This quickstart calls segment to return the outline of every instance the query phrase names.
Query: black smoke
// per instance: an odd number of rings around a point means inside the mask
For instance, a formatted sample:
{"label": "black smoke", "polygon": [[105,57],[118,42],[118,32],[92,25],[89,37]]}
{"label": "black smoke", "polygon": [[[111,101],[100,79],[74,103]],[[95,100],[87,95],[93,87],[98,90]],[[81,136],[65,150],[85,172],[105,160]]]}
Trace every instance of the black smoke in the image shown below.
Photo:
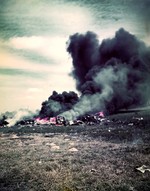
{"label": "black smoke", "polygon": [[73,105],[75,105],[79,100],[78,95],[74,92],[73,91],[67,92],[65,91],[61,93],[57,93],[56,91],[53,91],[52,96],[51,94],[47,101],[44,101],[42,104],[41,111],[40,109],[39,116],[42,118],[49,117],[53,117],[59,115],[59,114],[68,110],[72,109]]}
{"label": "black smoke", "polygon": [[72,75],[76,81],[76,86],[77,90],[81,93],[81,97],[79,103],[75,105],[72,111],[76,113],[82,114],[91,110],[95,112],[96,111],[104,110],[108,113],[114,113],[121,109],[139,106],[143,105],[145,103],[150,92],[149,84],[150,78],[150,48],[145,46],[144,42],[140,41],[133,35],[123,29],[119,29],[115,34],[114,38],[109,39],[105,39],[100,43],[96,34],[92,32],[88,32],[85,34],[81,34],[77,33],[71,36],[70,37],[68,46],[67,51],[71,54],[73,62],[73,68]]}

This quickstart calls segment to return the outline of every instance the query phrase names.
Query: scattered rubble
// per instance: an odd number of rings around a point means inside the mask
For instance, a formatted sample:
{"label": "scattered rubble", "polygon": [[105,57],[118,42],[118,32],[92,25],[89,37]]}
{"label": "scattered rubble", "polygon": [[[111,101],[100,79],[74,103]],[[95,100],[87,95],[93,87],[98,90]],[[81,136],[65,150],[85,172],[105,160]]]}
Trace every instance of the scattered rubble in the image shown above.
{"label": "scattered rubble", "polygon": [[73,152],[77,152],[79,150],[74,147],[72,148],[71,148],[67,151]]}
{"label": "scattered rubble", "polygon": [[135,168],[142,173],[146,173],[144,172],[149,171],[150,173],[150,168],[149,168],[145,165],[140,166],[142,167]]}
{"label": "scattered rubble", "polygon": [[50,143],[49,145],[51,148],[51,150],[59,150],[60,148],[60,146],[59,146],[54,143]]}
{"label": "scattered rubble", "polygon": [[95,169],[91,169],[90,172],[93,173],[97,172],[97,170]]}

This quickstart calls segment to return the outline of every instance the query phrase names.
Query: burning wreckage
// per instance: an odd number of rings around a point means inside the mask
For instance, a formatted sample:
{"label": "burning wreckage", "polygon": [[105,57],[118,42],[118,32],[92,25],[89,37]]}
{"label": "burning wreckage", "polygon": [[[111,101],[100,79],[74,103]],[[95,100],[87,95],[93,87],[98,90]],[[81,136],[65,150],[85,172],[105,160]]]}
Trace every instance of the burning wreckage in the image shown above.
{"label": "burning wreckage", "polygon": [[65,125],[63,126],[70,125],[82,125],[86,124],[88,125],[99,124],[104,120],[104,116],[103,112],[99,112],[97,113],[92,115],[92,114],[85,115],[81,117],[81,115],[79,118],[72,120],[68,120],[64,118],[66,117],[61,116],[51,117],[41,118],[39,117],[35,118],[34,124],[37,125]]}
{"label": "burning wreckage", "polygon": [[[54,117],[44,117],[46,118],[36,117],[32,118],[26,117],[21,118],[16,121],[15,118],[11,117],[11,119],[8,119],[4,117],[3,118],[1,121],[0,126],[3,127],[8,126],[10,127],[15,125],[20,126],[34,126],[38,125],[59,126],[76,125],[84,125],[84,124],[88,125],[99,124],[106,119],[103,112],[99,112],[95,114],[89,114],[82,116],[79,117],[73,120],[69,120],[64,117],[59,115]],[[13,124],[12,122],[13,120]]]}
{"label": "burning wreckage", "polygon": [[[33,119],[23,119],[18,121],[15,125],[23,126],[26,125],[30,126],[43,125],[47,125],[54,126],[52,125],[59,126],[76,125],[81,125],[88,124],[86,125],[100,124],[104,119],[105,121],[104,114],[101,112],[100,112],[93,115],[86,115],[73,120],[68,121],[70,120],[65,119],[65,117],[59,115],[55,117],[48,117],[44,118],[36,117]],[[9,124],[8,122],[6,125]]]}
{"label": "burning wreckage", "polygon": [[34,123],[39,124],[55,124],[62,125],[78,123],[88,123],[86,124],[99,123],[105,116],[94,113],[99,113],[99,111],[103,111],[107,115],[114,114],[123,109],[137,108],[138,107],[144,106],[148,103],[150,92],[150,88],[149,84],[150,80],[150,47],[147,47],[143,42],[139,40],[132,34],[121,28],[115,34],[114,38],[105,39],[100,42],[98,37],[95,33],[88,31],[87,33],[83,34],[76,33],[69,38],[67,50],[71,56],[73,66],[72,75],[76,82],[76,88],[80,95],[78,98],[78,94],[72,91],[68,92],[64,92],[60,94],[55,91],[52,94],[48,99],[42,103],[42,106],[38,116],[34,119]]}
{"label": "burning wreckage", "polygon": [[[4,115],[1,117],[0,122],[0,127],[4,127],[19,126],[26,126],[30,127],[38,125],[47,126],[45,125],[52,126],[59,126],[76,125],[82,125],[87,124],[85,125],[101,124],[99,123],[106,119],[103,112],[99,112],[95,114],[87,114],[83,116],[81,116],[73,120],[69,120],[67,119],[63,116],[59,115],[51,117],[44,117],[36,116],[38,117],[33,117],[26,113],[26,115],[21,115],[16,112],[15,114],[11,114],[11,116],[7,117]],[[19,119],[18,117],[19,115]]]}

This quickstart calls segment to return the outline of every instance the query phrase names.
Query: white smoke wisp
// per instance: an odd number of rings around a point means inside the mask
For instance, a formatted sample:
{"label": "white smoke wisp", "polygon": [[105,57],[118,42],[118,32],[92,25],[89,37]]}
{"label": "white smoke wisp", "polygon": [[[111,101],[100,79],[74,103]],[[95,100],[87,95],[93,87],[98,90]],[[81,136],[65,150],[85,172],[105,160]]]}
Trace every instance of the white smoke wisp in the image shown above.
{"label": "white smoke wisp", "polygon": [[[67,119],[70,120],[74,120],[78,117],[88,112],[95,111],[93,110],[101,111],[105,110],[105,103],[110,101],[112,98],[114,94],[114,88],[116,93],[116,91],[117,85],[118,87],[118,91],[125,91],[127,82],[127,79],[128,69],[124,67],[121,68],[121,66],[116,72],[112,66],[108,66],[110,67],[105,68],[98,73],[97,74],[94,78],[93,80],[99,85],[103,88],[102,89],[100,93],[96,93],[92,95],[86,95],[82,96],[80,100],[72,109],[61,114],[63,116]],[[119,83],[119,87],[118,85]]]}
{"label": "white smoke wisp", "polygon": [[7,119],[8,125],[6,126],[10,127],[13,126],[19,121],[25,118],[27,118],[32,117],[35,113],[32,112],[28,110],[22,109],[21,109],[17,111],[13,117]]}

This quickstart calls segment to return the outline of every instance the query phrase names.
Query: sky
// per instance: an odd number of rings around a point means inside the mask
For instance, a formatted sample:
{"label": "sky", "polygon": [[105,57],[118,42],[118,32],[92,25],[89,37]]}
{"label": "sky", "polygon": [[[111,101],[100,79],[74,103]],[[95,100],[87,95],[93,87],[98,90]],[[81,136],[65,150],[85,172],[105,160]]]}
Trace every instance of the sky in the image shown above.
{"label": "sky", "polygon": [[70,36],[76,33],[85,33],[88,31],[93,31],[98,35],[100,42],[104,39],[113,37],[118,29],[123,28],[136,36],[143,41],[149,46],[150,44],[150,24],[149,20],[150,16],[150,0],[65,0],[0,0],[0,112],[13,111],[17,110],[21,108],[32,110],[40,109],[42,102],[46,100],[54,90],[60,93],[64,91],[76,91],[74,78],[70,74],[72,70],[72,59],[66,50],[68,41]]}

